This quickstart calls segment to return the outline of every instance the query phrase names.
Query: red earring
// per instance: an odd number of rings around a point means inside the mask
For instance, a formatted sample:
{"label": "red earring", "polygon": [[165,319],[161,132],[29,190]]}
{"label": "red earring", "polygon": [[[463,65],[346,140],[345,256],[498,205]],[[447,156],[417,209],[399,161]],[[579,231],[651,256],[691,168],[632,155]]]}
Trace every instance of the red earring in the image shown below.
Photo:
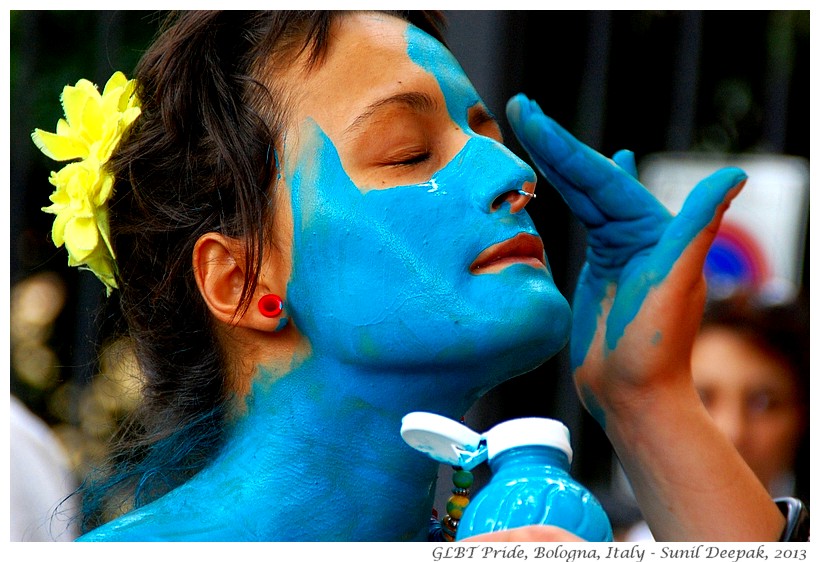
{"label": "red earring", "polygon": [[266,294],[259,299],[258,304],[258,309],[263,316],[270,318],[274,318],[281,314],[283,307],[283,302],[281,298],[274,294]]}

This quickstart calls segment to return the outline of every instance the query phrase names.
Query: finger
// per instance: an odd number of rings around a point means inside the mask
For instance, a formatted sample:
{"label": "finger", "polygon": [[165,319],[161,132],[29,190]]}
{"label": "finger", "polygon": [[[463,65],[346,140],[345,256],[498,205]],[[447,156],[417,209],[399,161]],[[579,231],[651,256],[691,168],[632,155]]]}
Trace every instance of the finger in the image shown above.
{"label": "finger", "polygon": [[649,214],[666,215],[666,210],[632,175],[610,160],[579,141],[542,112],[536,103],[520,94],[511,99],[508,105],[508,117],[515,133],[542,173],[559,191],[578,218],[588,226],[597,226],[608,220],[628,220]]}
{"label": "finger", "polygon": [[607,315],[608,310],[604,310],[604,302],[614,294],[615,281],[605,279],[591,273],[591,265],[587,262],[581,270],[574,294],[572,308],[573,313],[572,332],[569,348],[570,366],[572,373],[584,363],[599,327],[599,320]]}
{"label": "finger", "polygon": [[623,281],[619,287],[617,296],[607,321],[607,347],[613,349],[626,327],[636,316],[651,289],[663,283],[674,266],[678,264],[683,267],[678,268],[685,277],[677,280],[686,285],[692,285],[701,279],[705,259],[723,216],[731,201],[745,184],[747,174],[736,168],[726,168],[715,173],[703,180],[695,187],[687,198],[680,213],[674,217],[649,257],[640,264],[640,274],[630,270],[631,264],[624,268]]}
{"label": "finger", "polygon": [[507,103],[507,116],[514,133],[521,144],[528,153],[536,166],[544,177],[557,189],[572,211],[587,227],[603,224],[608,219],[583,192],[577,190],[567,182],[542,159],[538,148],[526,133],[526,125],[531,116],[534,103],[522,94],[517,94]]}
{"label": "finger", "polygon": [[702,252],[702,261],[705,261],[706,254],[716,234],[721,220],[732,199],[737,195],[747,179],[746,173],[737,168],[725,168],[700,181],[686,199],[680,212],[672,220],[660,243],[667,247],[668,251],[658,253],[658,268],[668,270],[693,241],[700,238],[698,246]]}
{"label": "finger", "polygon": [[474,536],[466,539],[461,542],[585,542],[581,538],[559,527],[547,525],[531,525],[527,526],[502,530]]}
{"label": "finger", "polygon": [[633,177],[633,178],[638,179],[638,173],[633,151],[625,150],[620,150],[614,154],[612,158],[614,162]]}
{"label": "finger", "polygon": [[733,200],[746,184],[747,176],[743,171],[736,168],[727,168],[708,178],[701,186],[700,193],[693,192],[686,200],[681,211],[672,221],[668,234],[669,238],[691,239],[690,243],[681,249],[681,256],[668,267],[684,261],[686,268],[701,274],[709,251],[719,229],[724,215]]}

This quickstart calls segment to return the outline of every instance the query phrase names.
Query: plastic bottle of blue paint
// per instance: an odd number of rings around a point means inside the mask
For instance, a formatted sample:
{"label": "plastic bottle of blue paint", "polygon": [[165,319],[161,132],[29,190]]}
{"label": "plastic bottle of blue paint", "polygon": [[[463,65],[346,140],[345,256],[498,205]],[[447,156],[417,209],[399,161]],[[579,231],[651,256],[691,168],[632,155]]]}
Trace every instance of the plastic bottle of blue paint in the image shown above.
{"label": "plastic bottle of blue paint", "polygon": [[488,450],[488,460],[492,475],[490,482],[471,499],[458,526],[457,539],[463,539],[478,534],[535,524],[554,525],[565,529],[588,541],[613,541],[613,536],[610,522],[600,503],[586,488],[572,478],[569,472],[572,455],[568,429],[559,421],[543,418],[521,418],[499,424],[485,434]]}
{"label": "plastic bottle of blue paint", "polygon": [[613,540],[611,524],[599,501],[569,474],[572,455],[568,429],[560,421],[543,418],[520,418],[498,424],[483,434],[479,434],[452,420],[431,414],[416,412],[405,417],[401,434],[409,444],[438,460],[469,470],[484,460],[488,460],[492,475],[490,481],[473,496],[458,524],[456,538],[460,540],[479,534],[537,524],[554,525],[567,530],[588,541],[599,542]]}

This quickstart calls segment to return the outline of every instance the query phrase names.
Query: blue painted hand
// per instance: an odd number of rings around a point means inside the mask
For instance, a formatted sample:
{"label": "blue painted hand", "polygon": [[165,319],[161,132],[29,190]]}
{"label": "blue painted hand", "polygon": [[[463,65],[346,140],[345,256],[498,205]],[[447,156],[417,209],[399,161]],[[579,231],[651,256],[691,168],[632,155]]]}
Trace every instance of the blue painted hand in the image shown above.
{"label": "blue painted hand", "polygon": [[586,260],[574,296],[574,316],[571,341],[571,363],[582,400],[599,422],[605,426],[604,412],[637,388],[645,388],[673,377],[688,377],[689,354],[705,297],[705,283],[702,273],[703,263],[724,211],[745,182],[746,174],[737,168],[725,168],[701,181],[690,194],[680,213],[674,217],[638,182],[633,154],[622,150],[610,160],[580,142],[544,114],[535,102],[520,93],[508,102],[507,114],[515,133],[543,175],[550,181],[588,231]]}

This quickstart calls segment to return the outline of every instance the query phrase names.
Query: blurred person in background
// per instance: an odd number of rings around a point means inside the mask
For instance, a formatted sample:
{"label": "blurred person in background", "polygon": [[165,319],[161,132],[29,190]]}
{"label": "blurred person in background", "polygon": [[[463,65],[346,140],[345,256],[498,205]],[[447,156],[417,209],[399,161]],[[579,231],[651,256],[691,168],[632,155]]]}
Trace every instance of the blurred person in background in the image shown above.
{"label": "blurred person in background", "polygon": [[62,445],[45,422],[33,413],[15,396],[10,396],[10,541],[71,541],[77,537],[76,515],[78,511],[77,497],[73,495],[62,501],[76,489],[77,483],[70,468],[67,455]]}
{"label": "blurred person in background", "polygon": [[[706,408],[720,429],[731,441],[773,497],[796,496],[809,505],[809,320],[808,299],[803,296],[788,301],[774,301],[759,293],[748,290],[737,290],[723,298],[716,298],[708,304],[692,354],[692,373],[696,387]],[[640,521],[625,535],[626,540],[651,540],[647,525]]]}
{"label": "blurred person in background", "polygon": [[707,310],[699,337],[695,341],[692,360],[694,381],[703,401],[716,423],[730,439],[773,496],[796,495],[808,504],[809,364],[809,324],[807,303],[802,299],[785,303],[770,303],[749,293],[740,292],[727,298],[715,301]]}
{"label": "blurred person in background", "polygon": [[65,305],[66,289],[60,277],[50,272],[39,272],[12,285],[10,306],[11,379],[10,412],[10,540],[15,541],[71,541],[79,532],[74,520],[78,511],[78,498],[74,496],[62,501],[76,489],[78,483],[67,448],[62,441],[59,429],[52,428],[37,410],[50,411],[53,417],[59,419],[54,410],[59,409],[62,395],[57,355],[51,346],[51,339],[57,319]]}

